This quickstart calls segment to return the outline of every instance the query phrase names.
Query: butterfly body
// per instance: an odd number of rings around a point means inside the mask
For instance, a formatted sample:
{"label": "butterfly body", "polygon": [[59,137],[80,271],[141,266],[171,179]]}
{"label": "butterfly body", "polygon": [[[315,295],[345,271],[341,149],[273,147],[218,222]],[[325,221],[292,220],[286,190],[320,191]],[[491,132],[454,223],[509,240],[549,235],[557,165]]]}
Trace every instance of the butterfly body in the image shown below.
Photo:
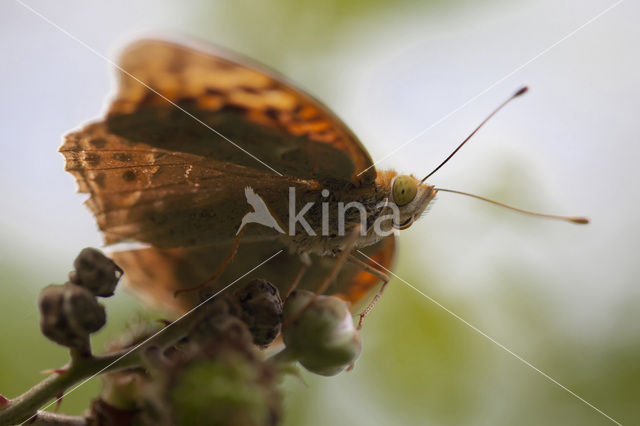
{"label": "butterfly body", "polygon": [[[296,211],[302,210],[306,204],[310,206],[304,218],[308,224],[308,229],[296,223],[296,228],[289,229],[289,243],[299,252],[308,252],[323,255],[334,255],[340,252],[353,228],[360,224],[362,231],[353,244],[353,248],[362,248],[377,243],[397,229],[399,224],[408,223],[421,215],[435,195],[433,187],[429,185],[417,185],[418,193],[412,203],[398,208],[396,219],[399,223],[394,223],[392,206],[393,202],[392,187],[393,180],[397,175],[396,171],[379,171],[374,183],[358,186],[348,185],[331,189],[314,190],[306,192],[300,199],[296,198]],[[289,211],[285,217],[291,220],[292,216]]]}

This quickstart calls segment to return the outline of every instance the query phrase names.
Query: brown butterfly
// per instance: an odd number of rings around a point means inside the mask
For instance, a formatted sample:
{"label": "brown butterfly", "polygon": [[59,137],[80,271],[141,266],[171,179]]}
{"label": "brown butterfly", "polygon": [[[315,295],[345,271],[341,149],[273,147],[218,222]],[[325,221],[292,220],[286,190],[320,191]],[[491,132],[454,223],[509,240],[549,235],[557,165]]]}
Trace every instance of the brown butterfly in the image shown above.
{"label": "brown butterfly", "polygon": [[[290,187],[295,188],[302,201],[321,197],[320,190],[328,188],[336,194],[355,191],[361,195],[380,190],[373,167],[359,178],[356,174],[373,164],[364,148],[347,127],[320,103],[269,72],[241,65],[224,52],[209,53],[165,41],[145,40],[129,46],[122,56],[119,91],[110,106],[105,120],[93,123],[67,136],[60,150],[66,158],[66,169],[76,177],[80,191],[92,194],[86,203],[94,214],[108,244],[125,241],[138,241],[150,244],[148,248],[113,253],[114,258],[124,269],[132,287],[155,302],[180,311],[194,303],[194,294],[174,298],[174,290],[190,287],[208,278],[228,256],[243,216],[251,209],[245,197],[245,187],[252,187],[276,215],[286,221],[286,196]],[[325,255],[340,248],[338,243],[321,243],[326,249],[319,250],[310,238],[291,239],[265,227],[251,224],[243,232],[236,254],[217,281],[222,284],[235,280],[261,261],[282,249],[289,249],[245,278],[263,277],[277,284],[283,293],[305,266],[299,253],[308,253],[311,263],[301,282],[301,288],[317,289],[333,264]],[[359,265],[347,264],[328,291],[356,303],[379,282],[376,276],[362,272]],[[364,249],[367,254],[389,269],[394,258],[395,242],[392,234]]]}
{"label": "brown butterfly", "polygon": [[[144,40],[127,47],[120,60],[119,89],[108,110],[106,118],[67,135],[60,150],[66,158],[66,169],[76,177],[80,191],[91,195],[87,202],[108,244],[129,241],[147,243],[147,248],[114,252],[114,258],[125,271],[130,285],[151,300],[180,313],[197,302],[195,293],[175,297],[174,292],[208,280],[214,274],[218,288],[233,281],[276,253],[283,252],[243,279],[264,278],[276,284],[284,295],[294,285],[318,291],[340,252],[349,249],[348,260],[326,292],[358,304],[381,281],[389,281],[378,265],[390,270],[395,254],[395,238],[390,230],[407,228],[422,214],[439,189],[411,176],[376,170],[366,150],[349,129],[322,104],[272,72],[266,71],[211,48],[195,49],[166,41]],[[246,214],[257,213],[257,204],[263,205],[275,220],[271,225],[244,222]],[[356,203],[362,208],[343,210],[341,220],[337,212],[341,204]],[[346,247],[347,241],[356,228],[362,232]],[[294,220],[310,204],[303,221]],[[359,249],[371,259],[355,254]]]}

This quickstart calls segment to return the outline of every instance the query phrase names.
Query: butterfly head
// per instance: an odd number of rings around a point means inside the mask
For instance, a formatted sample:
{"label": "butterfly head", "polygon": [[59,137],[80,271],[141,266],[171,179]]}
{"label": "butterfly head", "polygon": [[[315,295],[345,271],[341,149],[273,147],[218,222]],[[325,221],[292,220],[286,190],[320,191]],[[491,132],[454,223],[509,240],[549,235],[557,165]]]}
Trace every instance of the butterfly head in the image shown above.
{"label": "butterfly head", "polygon": [[397,175],[392,180],[390,186],[390,200],[398,207],[400,219],[398,223],[394,223],[394,227],[398,229],[405,229],[412,225],[415,220],[419,218],[435,195],[437,191],[434,186],[425,184],[413,176],[409,175]]}

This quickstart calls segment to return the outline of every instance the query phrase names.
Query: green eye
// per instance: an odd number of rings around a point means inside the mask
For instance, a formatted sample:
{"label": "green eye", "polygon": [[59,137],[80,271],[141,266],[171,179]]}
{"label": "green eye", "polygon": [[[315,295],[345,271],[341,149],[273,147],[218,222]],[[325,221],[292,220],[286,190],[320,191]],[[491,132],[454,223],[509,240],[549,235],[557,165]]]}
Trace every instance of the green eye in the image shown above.
{"label": "green eye", "polygon": [[394,180],[392,188],[392,192],[393,200],[397,206],[403,206],[411,202],[415,197],[417,193],[417,183],[415,179],[407,175],[398,175]]}

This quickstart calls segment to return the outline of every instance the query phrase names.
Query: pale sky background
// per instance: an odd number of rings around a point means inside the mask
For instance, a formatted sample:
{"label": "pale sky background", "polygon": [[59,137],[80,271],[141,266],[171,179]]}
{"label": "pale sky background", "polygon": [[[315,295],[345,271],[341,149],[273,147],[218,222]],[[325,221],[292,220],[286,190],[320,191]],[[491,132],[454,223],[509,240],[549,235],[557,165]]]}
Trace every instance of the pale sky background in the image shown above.
{"label": "pale sky background", "polygon": [[[514,289],[534,288],[545,293],[552,302],[539,307],[539,315],[552,317],[558,327],[596,342],[615,325],[638,337],[638,321],[618,325],[616,313],[640,302],[638,279],[640,268],[639,164],[640,62],[640,3],[626,0],[474,100],[379,165],[422,176],[440,162],[490,111],[524,83],[531,91],[496,116],[453,160],[429,180],[438,185],[488,196],[518,206],[552,213],[587,216],[593,220],[587,227],[534,219],[451,194],[441,194],[427,216],[402,234],[399,275],[406,268],[426,267],[433,279],[426,288],[420,281],[411,283],[437,299],[453,300],[460,295],[475,302],[472,311],[457,313],[500,338],[506,346],[526,340],[526,330],[508,330],[509,317],[492,304]],[[258,18],[270,6],[242,6],[254,12],[240,25],[231,26],[226,19],[230,6],[213,4],[209,22],[196,13],[206,2],[191,2],[192,9],[181,8],[182,2],[132,1],[93,2],[28,0],[30,6],[111,59],[124,42],[148,31],[172,31],[205,38],[270,64],[326,103],[353,129],[376,160],[441,119],[610,6],[614,1],[467,2],[453,7],[427,10],[415,4],[365,16],[347,28],[335,29],[339,42],[305,51],[305,25],[290,35],[292,45],[281,48],[270,44],[277,22]],[[44,282],[63,279],[75,254],[84,246],[99,246],[101,241],[91,214],[83,207],[72,177],[63,171],[63,159],[56,151],[64,133],[100,116],[112,87],[110,65],[13,0],[0,3],[0,140],[3,148],[0,157],[0,254],[6,263],[29,261],[33,266],[33,281],[22,299],[32,299]],[[247,45],[245,31],[262,40]],[[528,276],[527,280],[513,279],[505,286],[508,277]]]}

